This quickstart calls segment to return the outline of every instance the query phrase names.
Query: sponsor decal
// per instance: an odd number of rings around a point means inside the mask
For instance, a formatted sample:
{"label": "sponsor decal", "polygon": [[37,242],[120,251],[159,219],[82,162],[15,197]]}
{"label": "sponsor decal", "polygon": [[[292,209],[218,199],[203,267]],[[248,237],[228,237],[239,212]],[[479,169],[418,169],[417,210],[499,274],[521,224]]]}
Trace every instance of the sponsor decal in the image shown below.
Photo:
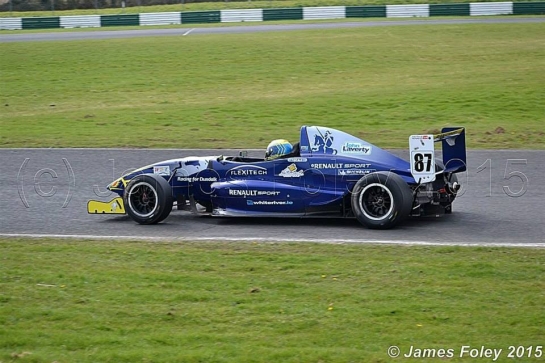
{"label": "sponsor decal", "polygon": [[280,193],[280,191],[258,190],[236,189],[229,189],[229,195],[232,196],[245,196],[243,197],[250,196],[278,196]]}
{"label": "sponsor decal", "polygon": [[118,205],[117,201],[114,200],[112,204],[111,205],[111,210],[115,213],[118,208],[119,208],[119,203]]}
{"label": "sponsor decal", "polygon": [[306,151],[304,152],[308,151],[308,146],[301,146],[300,149],[301,147],[301,151]]}
{"label": "sponsor decal", "polygon": [[377,171],[373,169],[339,169],[338,171],[338,175],[344,176],[349,175],[366,175],[370,173]]}
{"label": "sponsor decal", "polygon": [[319,130],[319,134],[314,134],[314,144],[310,147],[313,152],[328,154],[337,154],[337,150],[332,147],[334,138],[328,129],[323,135]]}
{"label": "sponsor decal", "polygon": [[233,189],[229,189],[229,195],[232,196],[257,196],[257,190],[244,190],[246,189],[241,190]]}
{"label": "sponsor decal", "polygon": [[288,200],[286,201],[271,201],[261,200],[259,201],[247,200],[247,204],[248,206],[261,205],[293,205],[293,201]]}
{"label": "sponsor decal", "polygon": [[431,141],[433,140],[433,135],[411,135],[409,140],[410,146],[412,145],[413,146],[413,150],[419,150],[421,146],[423,147]]}
{"label": "sponsor decal", "polygon": [[369,163],[319,163],[315,163],[310,165],[312,169],[335,169],[348,168],[352,168],[365,169],[370,167],[372,165]]}
{"label": "sponsor decal", "polygon": [[334,169],[341,168],[343,164],[341,163],[314,163],[316,164],[311,164],[311,168],[318,169]]}
{"label": "sponsor decal", "polygon": [[345,153],[350,153],[359,154],[370,155],[373,148],[369,145],[365,145],[357,142],[346,142],[342,147],[342,152]]}
{"label": "sponsor decal", "polygon": [[215,177],[177,177],[177,181],[182,182],[217,182],[219,178]]}
{"label": "sponsor decal", "polygon": [[278,196],[280,193],[280,191],[258,191],[258,195],[261,196]]}
{"label": "sponsor decal", "polygon": [[162,175],[170,175],[170,167],[168,166],[154,166],[153,169],[153,174]]}
{"label": "sponsor decal", "polygon": [[304,171],[303,170],[299,170],[297,169],[297,165],[293,163],[280,172],[279,176],[287,178],[293,178],[300,177],[304,175]]}
{"label": "sponsor decal", "polygon": [[250,165],[241,165],[243,166],[238,166],[229,170],[226,174],[232,176],[243,177],[260,176],[267,175],[267,169],[263,167]]}
{"label": "sponsor decal", "polygon": [[369,163],[345,163],[344,166],[344,168],[360,168],[365,169],[370,167],[372,165]]}
{"label": "sponsor decal", "polygon": [[307,162],[307,158],[303,158],[295,157],[293,158],[288,158],[287,161],[290,162]]}

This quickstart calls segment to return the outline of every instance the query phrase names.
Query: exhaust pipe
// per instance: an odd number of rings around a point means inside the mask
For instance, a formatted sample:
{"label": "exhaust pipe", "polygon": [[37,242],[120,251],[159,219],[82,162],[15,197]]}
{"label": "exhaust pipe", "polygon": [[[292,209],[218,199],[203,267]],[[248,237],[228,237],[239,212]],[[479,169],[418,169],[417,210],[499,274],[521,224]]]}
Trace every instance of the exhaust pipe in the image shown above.
{"label": "exhaust pipe", "polygon": [[459,182],[455,182],[451,184],[449,182],[447,190],[450,194],[456,195],[457,193],[461,188],[461,184],[457,183]]}

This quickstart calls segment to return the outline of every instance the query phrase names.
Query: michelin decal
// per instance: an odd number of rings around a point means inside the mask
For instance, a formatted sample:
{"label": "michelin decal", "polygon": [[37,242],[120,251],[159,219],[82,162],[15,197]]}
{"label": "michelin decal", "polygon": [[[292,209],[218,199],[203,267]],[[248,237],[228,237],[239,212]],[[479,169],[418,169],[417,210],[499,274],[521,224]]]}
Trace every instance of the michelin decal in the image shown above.
{"label": "michelin decal", "polygon": [[376,171],[375,169],[339,169],[338,171],[338,175],[344,176],[347,175],[366,175]]}

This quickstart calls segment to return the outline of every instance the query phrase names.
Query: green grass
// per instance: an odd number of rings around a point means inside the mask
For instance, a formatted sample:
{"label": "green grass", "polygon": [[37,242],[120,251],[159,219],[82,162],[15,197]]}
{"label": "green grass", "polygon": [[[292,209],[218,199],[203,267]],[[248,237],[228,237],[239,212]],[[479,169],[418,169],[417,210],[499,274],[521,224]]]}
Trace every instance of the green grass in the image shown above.
{"label": "green grass", "polygon": [[[30,362],[389,362],[385,349],[397,344],[405,354],[410,347],[459,349],[463,345],[508,349],[509,345],[543,346],[545,250],[537,249],[374,246],[352,245],[237,243],[166,243],[1,239],[0,244],[0,361],[13,362],[16,354],[32,353],[17,361]],[[499,362],[537,362],[541,359],[508,359],[505,352]],[[454,357],[451,361],[472,362],[476,359]]]}
{"label": "green grass", "polygon": [[410,133],[434,132],[447,125],[467,126],[469,148],[544,148],[545,85],[545,23],[532,24],[477,24],[434,26],[412,26],[243,34],[54,42],[0,43],[0,147],[106,147],[263,148],[272,139],[281,137],[296,141],[300,125],[317,124],[341,129],[384,147],[405,147]]}

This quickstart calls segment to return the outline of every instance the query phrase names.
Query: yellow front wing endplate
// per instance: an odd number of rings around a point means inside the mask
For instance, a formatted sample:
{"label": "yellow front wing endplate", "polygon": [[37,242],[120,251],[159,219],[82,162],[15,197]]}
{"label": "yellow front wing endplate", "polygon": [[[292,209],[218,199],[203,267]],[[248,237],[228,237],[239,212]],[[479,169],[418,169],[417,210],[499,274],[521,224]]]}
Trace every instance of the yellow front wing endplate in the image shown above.
{"label": "yellow front wing endplate", "polygon": [[87,208],[89,214],[125,214],[125,210],[122,197],[117,197],[108,202],[104,202],[93,200],[88,201]]}

